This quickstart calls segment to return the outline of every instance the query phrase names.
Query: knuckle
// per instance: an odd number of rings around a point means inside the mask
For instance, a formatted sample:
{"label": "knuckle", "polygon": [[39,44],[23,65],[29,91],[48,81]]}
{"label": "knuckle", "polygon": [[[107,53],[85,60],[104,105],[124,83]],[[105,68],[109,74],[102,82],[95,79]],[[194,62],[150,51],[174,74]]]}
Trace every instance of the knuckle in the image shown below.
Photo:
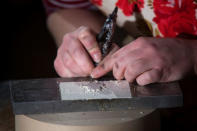
{"label": "knuckle", "polygon": [[67,74],[63,72],[58,72],[58,75],[61,77],[67,77]]}
{"label": "knuckle", "polygon": [[120,76],[113,72],[113,77],[114,75],[115,79],[120,80]]}
{"label": "knuckle", "polygon": [[140,37],[136,39],[138,40],[136,41],[145,41],[146,37]]}
{"label": "knuckle", "polygon": [[73,61],[70,59],[64,59],[65,66],[68,68],[72,68],[73,66]]}
{"label": "knuckle", "polygon": [[130,82],[132,81],[133,72],[132,74],[131,69],[127,69],[124,76],[125,76],[125,79]]}
{"label": "knuckle", "polygon": [[63,38],[63,43],[71,40],[73,37],[71,33],[68,33],[64,35]]}
{"label": "knuckle", "polygon": [[56,59],[54,62],[54,67],[57,73],[60,77],[66,77],[66,75],[62,68],[59,67],[61,66],[59,60],[60,59]]}
{"label": "knuckle", "polygon": [[162,69],[166,67],[166,62],[161,58],[156,58],[155,64],[155,68],[160,71],[162,71]]}
{"label": "knuckle", "polygon": [[86,38],[84,37],[92,36],[91,33],[91,32],[90,28],[86,27],[85,27],[81,29],[78,37],[81,39]]}
{"label": "knuckle", "polygon": [[79,27],[78,30],[82,30],[87,28],[89,27],[83,25]]}
{"label": "knuckle", "polygon": [[73,61],[68,52],[67,51],[65,52],[64,53],[62,57],[63,63],[66,67],[71,68],[73,65]]}
{"label": "knuckle", "polygon": [[156,56],[159,56],[160,55],[158,50],[156,46],[154,44],[150,43],[147,45],[147,49],[149,53],[150,52],[152,55]]}
{"label": "knuckle", "polygon": [[140,37],[136,39],[136,43],[138,46],[142,46],[146,44],[147,42],[147,38],[145,37]]}
{"label": "knuckle", "polygon": [[69,60],[65,61],[65,63],[66,67],[71,68],[72,68],[73,64],[71,61],[72,60]]}
{"label": "knuckle", "polygon": [[57,69],[59,65],[59,63],[57,57],[54,61],[54,68]]}
{"label": "knuckle", "polygon": [[64,47],[60,46],[57,51],[57,56],[61,55],[63,51],[62,52],[63,48]]}
{"label": "knuckle", "polygon": [[115,79],[119,80],[120,79],[120,75],[117,68],[115,67],[113,67],[113,75],[115,78]]}
{"label": "knuckle", "polygon": [[74,47],[73,48],[71,52],[73,53],[71,53],[73,57],[81,58],[82,56],[86,55],[86,53],[83,47],[79,44],[78,44]]}

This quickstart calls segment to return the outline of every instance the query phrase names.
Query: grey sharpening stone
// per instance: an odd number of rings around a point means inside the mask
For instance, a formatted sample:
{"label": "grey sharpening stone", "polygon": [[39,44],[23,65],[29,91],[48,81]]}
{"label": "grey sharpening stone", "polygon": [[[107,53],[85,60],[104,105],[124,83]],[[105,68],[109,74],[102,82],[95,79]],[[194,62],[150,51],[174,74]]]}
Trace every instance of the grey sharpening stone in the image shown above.
{"label": "grey sharpening stone", "polygon": [[11,100],[12,102],[13,110],[15,114],[31,114],[54,113],[77,112],[104,111],[121,111],[142,108],[165,108],[182,106],[183,102],[182,97],[182,93],[177,82],[172,83],[154,84],[142,87],[137,85],[131,84],[124,80],[120,81],[114,80],[93,80],[89,78],[51,78],[49,79],[20,80],[10,81]]}

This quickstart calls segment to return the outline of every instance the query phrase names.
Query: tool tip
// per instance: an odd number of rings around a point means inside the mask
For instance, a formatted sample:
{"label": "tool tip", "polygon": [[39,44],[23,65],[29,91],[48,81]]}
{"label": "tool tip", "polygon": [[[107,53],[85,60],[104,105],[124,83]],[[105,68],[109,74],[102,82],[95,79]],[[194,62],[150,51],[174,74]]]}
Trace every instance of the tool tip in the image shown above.
{"label": "tool tip", "polygon": [[116,6],[113,12],[113,13],[117,13],[118,11],[118,7]]}
{"label": "tool tip", "polygon": [[111,15],[111,17],[112,17],[116,16],[118,11],[118,7],[116,6],[113,11]]}

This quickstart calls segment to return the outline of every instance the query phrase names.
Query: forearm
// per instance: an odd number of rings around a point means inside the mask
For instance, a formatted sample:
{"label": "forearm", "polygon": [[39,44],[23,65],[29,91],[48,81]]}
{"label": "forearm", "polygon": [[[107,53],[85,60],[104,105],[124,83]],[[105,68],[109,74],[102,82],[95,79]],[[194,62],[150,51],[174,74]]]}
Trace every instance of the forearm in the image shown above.
{"label": "forearm", "polygon": [[64,10],[60,10],[54,13],[49,16],[47,21],[48,27],[56,42],[57,46],[59,46],[61,45],[63,36],[67,33],[75,30],[79,27],[83,25],[84,26],[86,26],[92,29],[93,31],[98,32],[99,32],[101,28],[104,21],[104,16],[99,13],[95,11],[84,10],[80,9],[68,9]]}

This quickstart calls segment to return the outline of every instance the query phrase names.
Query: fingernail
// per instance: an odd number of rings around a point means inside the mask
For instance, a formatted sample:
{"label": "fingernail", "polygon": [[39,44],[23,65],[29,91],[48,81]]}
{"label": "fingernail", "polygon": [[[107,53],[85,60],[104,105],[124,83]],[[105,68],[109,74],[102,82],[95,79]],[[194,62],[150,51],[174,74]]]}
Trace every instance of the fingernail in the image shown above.
{"label": "fingernail", "polygon": [[100,53],[97,53],[93,54],[94,61],[98,63],[99,62],[101,61],[101,57]]}

